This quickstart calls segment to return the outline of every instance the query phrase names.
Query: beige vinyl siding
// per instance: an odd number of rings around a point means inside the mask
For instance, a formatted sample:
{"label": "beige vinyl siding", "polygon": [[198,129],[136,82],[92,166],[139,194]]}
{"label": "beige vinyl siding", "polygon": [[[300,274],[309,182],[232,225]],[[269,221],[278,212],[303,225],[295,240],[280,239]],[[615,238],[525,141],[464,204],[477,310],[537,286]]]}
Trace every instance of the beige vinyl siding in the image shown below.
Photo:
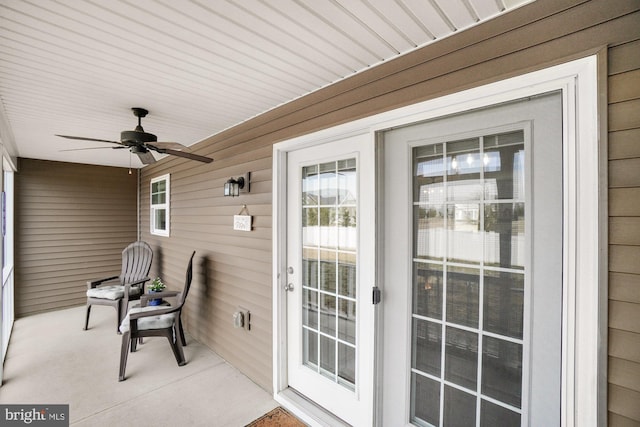
{"label": "beige vinyl siding", "polygon": [[[151,274],[161,276],[170,288],[182,288],[186,263],[191,250],[197,251],[194,261],[194,280],[183,317],[187,331],[200,341],[205,343],[267,390],[271,388],[271,315],[271,236],[271,145],[258,150],[241,144],[221,152],[210,152],[206,154],[216,159],[210,166],[192,161],[172,160],[166,164],[144,169],[141,189],[142,211],[141,227],[143,238],[153,246],[157,260],[152,267]],[[151,178],[167,173],[171,174],[170,237],[151,236],[150,231],[149,203]],[[237,198],[223,197],[223,185],[229,178],[240,176],[251,171],[251,193]],[[240,213],[244,202],[253,218],[253,228],[251,232],[234,231],[232,225],[233,215]],[[251,331],[233,328],[232,317],[238,305],[251,311]]]}
{"label": "beige vinyl siding", "polygon": [[609,361],[609,426],[639,425],[640,421],[640,326],[640,133],[640,41],[636,41],[609,48],[608,90],[609,116],[609,184],[610,189],[609,232]]}
{"label": "beige vinyl siding", "polygon": [[[637,358],[640,311],[638,292],[640,285],[640,243],[639,239],[640,185],[637,166],[640,155],[640,100],[638,96],[640,60],[640,3],[636,0],[538,0],[516,10],[281,106],[209,138],[193,147],[196,153],[216,158],[209,166],[172,158],[142,169],[142,232],[164,259],[154,267],[173,282],[181,282],[187,257],[192,248],[198,250],[194,290],[188,301],[187,329],[197,339],[211,347],[266,389],[271,390],[272,347],[271,336],[271,151],[273,143],[377,113],[423,101],[599,52],[608,52],[608,86],[609,106],[608,110],[609,150],[609,201],[610,230],[609,379],[608,409],[610,426],[629,425],[640,422],[640,394],[637,381],[640,365]],[[148,231],[149,179],[166,173],[172,173],[171,237],[151,238]],[[222,187],[227,178],[247,172],[252,171],[252,192],[237,199],[222,197]],[[232,231],[232,218],[245,202],[254,218],[255,230],[249,233]],[[248,332],[232,328],[231,315],[238,304],[252,310],[252,330]]]}
{"label": "beige vinyl siding", "polygon": [[137,193],[136,174],[129,175],[127,169],[27,159],[19,159],[19,169],[15,176],[15,208],[16,226],[15,269],[16,273],[15,292],[16,315],[20,316],[85,304],[86,280],[120,273],[121,251],[129,243],[137,239]]}

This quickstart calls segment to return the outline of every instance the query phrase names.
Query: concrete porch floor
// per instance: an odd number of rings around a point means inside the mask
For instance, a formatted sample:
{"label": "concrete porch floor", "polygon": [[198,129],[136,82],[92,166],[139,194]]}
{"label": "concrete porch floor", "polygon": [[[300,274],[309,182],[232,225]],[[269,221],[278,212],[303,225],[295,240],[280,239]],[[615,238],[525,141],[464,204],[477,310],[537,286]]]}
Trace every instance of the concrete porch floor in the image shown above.
{"label": "concrete porch floor", "polygon": [[187,365],[179,367],[165,338],[147,338],[136,353],[129,353],[126,381],[118,382],[118,373],[121,338],[115,331],[115,311],[108,307],[93,306],[89,330],[82,331],[85,311],[85,306],[16,319],[4,366],[4,381],[0,389],[0,404],[70,404],[70,425],[79,427],[92,426],[222,426],[239,427],[244,426],[277,406],[271,395],[250,380],[212,351],[187,335],[187,345],[184,349]]}

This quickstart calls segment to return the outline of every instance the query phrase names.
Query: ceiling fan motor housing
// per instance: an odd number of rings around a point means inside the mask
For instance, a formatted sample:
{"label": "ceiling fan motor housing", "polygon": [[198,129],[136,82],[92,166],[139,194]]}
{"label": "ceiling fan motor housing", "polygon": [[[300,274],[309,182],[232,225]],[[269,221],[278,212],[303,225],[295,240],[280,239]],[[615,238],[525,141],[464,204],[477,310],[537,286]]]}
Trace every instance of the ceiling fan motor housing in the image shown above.
{"label": "ceiling fan motor housing", "polygon": [[157,136],[150,133],[133,130],[134,131],[122,131],[120,140],[124,143],[131,142],[136,143],[140,143],[157,142]]}
{"label": "ceiling fan motor housing", "polygon": [[151,142],[157,142],[157,137],[153,134],[144,132],[144,130],[141,125],[141,118],[145,117],[149,113],[146,109],[137,107],[133,107],[132,109],[134,116],[138,117],[138,124],[134,131],[122,131],[120,139],[122,143],[131,143],[134,145]]}

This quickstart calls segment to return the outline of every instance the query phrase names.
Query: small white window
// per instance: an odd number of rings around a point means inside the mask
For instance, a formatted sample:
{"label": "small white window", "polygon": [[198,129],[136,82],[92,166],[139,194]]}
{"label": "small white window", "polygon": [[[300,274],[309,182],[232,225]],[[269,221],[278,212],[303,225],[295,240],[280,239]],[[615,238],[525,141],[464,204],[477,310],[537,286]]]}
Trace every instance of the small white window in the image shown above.
{"label": "small white window", "polygon": [[150,221],[150,231],[152,235],[169,236],[170,226],[170,175],[169,174],[154,178],[151,181]]}

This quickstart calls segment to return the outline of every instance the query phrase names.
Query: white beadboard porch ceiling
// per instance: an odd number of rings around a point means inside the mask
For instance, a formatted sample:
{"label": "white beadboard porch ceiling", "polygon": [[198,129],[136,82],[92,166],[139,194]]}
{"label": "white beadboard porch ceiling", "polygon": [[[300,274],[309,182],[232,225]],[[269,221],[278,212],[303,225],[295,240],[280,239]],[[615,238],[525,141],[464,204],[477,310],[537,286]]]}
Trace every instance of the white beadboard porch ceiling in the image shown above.
{"label": "white beadboard porch ceiling", "polygon": [[[124,150],[98,149],[63,151],[68,149],[102,147],[101,143],[61,139],[54,133],[119,141],[120,131],[133,129],[138,122],[129,108],[142,107],[151,111],[142,123],[146,132],[156,133],[159,141],[173,141],[188,145],[318,89],[515,8],[531,0],[0,0],[0,135],[7,151],[18,157],[129,167],[130,155]],[[136,155],[132,155],[132,167],[142,167]]]}

